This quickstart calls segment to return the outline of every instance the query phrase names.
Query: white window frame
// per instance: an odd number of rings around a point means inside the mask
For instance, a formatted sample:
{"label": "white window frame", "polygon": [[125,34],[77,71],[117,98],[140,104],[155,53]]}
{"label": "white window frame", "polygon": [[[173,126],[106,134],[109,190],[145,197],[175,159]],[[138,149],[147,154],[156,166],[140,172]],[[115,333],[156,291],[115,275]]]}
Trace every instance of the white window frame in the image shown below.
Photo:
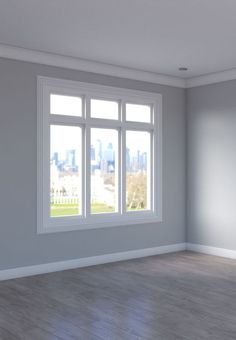
{"label": "white window frame", "polygon": [[[162,221],[162,94],[106,86],[38,76],[37,83],[37,172],[37,231],[39,234],[63,231],[80,230],[129,225],[153,223]],[[90,195],[85,196],[85,192],[90,192],[90,181],[85,178],[86,172],[84,167],[84,176],[82,192],[83,204],[85,207],[84,216],[76,216],[50,217],[49,213],[50,209],[49,192],[50,188],[50,124],[84,126],[83,131],[87,131],[85,138],[85,150],[82,150],[82,162],[83,166],[90,170],[90,144],[89,127],[106,128],[118,129],[120,131],[119,138],[119,152],[118,154],[120,166],[119,171],[119,213],[89,214]],[[126,170],[125,157],[126,153],[125,138],[125,130],[146,131],[150,131],[153,135],[151,146],[151,160],[152,173],[151,182],[151,209],[139,211],[125,211],[126,200],[125,179],[124,175]],[[50,94],[73,95],[79,96],[83,98],[83,112],[87,112],[87,118],[82,113],[82,117],[55,115],[50,114]],[[96,99],[113,100],[119,102],[119,120],[111,120],[89,117],[89,100],[91,97]],[[152,123],[129,122],[125,121],[125,103],[129,103],[151,105],[152,109]]]}

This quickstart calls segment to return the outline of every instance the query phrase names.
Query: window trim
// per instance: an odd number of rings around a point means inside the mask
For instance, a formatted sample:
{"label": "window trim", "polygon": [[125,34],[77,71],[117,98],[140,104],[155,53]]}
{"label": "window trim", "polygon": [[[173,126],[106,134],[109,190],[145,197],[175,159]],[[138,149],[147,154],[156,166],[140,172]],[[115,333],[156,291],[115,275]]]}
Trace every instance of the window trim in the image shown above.
{"label": "window trim", "polygon": [[[37,76],[37,81],[37,234],[65,231],[95,229],[100,228],[161,222],[162,220],[162,94],[127,89],[60,79]],[[153,210],[148,210],[127,212],[122,216],[123,208],[118,213],[109,213],[97,215],[91,215],[85,218],[81,216],[69,216],[57,218],[51,223],[50,219],[47,213],[50,206],[48,191],[50,180],[50,172],[48,164],[48,159],[50,159],[49,136],[50,123],[62,125],[81,125],[86,124],[86,126],[94,127],[121,129],[123,143],[122,145],[120,136],[118,142],[120,150],[118,157],[124,173],[125,171],[125,165],[121,158],[121,153],[125,154],[125,131],[130,130],[151,131],[153,134],[153,143],[151,143],[151,153],[153,160],[151,173],[153,177],[151,178]],[[49,99],[52,92],[57,94],[74,95],[84,98],[86,92],[87,100],[91,97],[119,101],[119,116],[118,120],[109,120],[97,118],[84,117],[82,112],[82,117],[70,116],[62,116],[54,114],[50,116],[50,106]],[[130,103],[152,105],[152,123],[148,123],[130,122],[125,120],[125,103]],[[124,175],[121,183],[121,173],[119,170],[120,184],[118,190],[122,197],[123,207],[126,201],[125,178]],[[86,162],[88,166],[90,152],[88,140],[91,137],[87,134],[86,152],[82,149],[82,162]],[[82,191],[85,191],[85,186],[89,191],[89,181],[85,179]],[[89,204],[89,195],[87,195],[85,205]],[[123,115],[121,118],[121,105]]]}

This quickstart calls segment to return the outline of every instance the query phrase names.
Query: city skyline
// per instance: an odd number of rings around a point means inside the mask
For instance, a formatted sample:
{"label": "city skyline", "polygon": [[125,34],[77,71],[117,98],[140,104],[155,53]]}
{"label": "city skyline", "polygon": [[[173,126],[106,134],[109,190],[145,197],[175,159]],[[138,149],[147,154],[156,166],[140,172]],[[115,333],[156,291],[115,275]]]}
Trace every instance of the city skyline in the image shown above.
{"label": "city skyline", "polygon": [[[51,156],[51,162],[55,162],[54,163],[59,171],[68,170],[68,166],[72,172],[77,172],[79,169],[79,161],[78,152],[74,149],[68,149],[61,152],[55,151]],[[99,143],[99,148],[95,148],[97,147],[91,144],[90,153],[91,166],[98,169],[101,167],[101,162],[106,161],[108,165],[112,165],[115,167],[116,152],[113,148],[113,144],[109,142],[105,150],[102,146],[102,143]],[[126,148],[126,167],[128,171],[137,170],[147,170],[147,152],[141,152],[140,150],[136,150],[136,153],[131,153],[129,148]]]}

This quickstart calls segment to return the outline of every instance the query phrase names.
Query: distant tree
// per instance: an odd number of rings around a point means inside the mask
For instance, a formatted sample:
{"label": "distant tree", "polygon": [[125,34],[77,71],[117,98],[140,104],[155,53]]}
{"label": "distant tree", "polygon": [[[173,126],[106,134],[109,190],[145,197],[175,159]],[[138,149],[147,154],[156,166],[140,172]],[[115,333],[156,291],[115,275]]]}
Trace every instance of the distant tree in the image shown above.
{"label": "distant tree", "polygon": [[111,174],[105,174],[103,175],[104,179],[104,184],[109,185],[115,186],[115,174],[113,173],[109,173]]}
{"label": "distant tree", "polygon": [[60,192],[63,196],[65,196],[67,192],[64,186],[62,186]]}
{"label": "distant tree", "polygon": [[146,185],[147,181],[147,177],[145,173],[129,173],[127,177],[127,183],[126,181],[127,189],[127,203],[128,209],[141,209],[146,208],[147,204],[147,187]]}

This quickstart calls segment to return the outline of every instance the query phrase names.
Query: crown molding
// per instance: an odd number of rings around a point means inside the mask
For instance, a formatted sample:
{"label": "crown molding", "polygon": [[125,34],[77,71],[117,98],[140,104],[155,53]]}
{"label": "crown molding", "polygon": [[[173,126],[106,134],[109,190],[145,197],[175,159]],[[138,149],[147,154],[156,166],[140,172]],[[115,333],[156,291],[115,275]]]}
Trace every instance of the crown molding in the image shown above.
{"label": "crown molding", "polygon": [[235,80],[236,78],[236,68],[228,70],[213,73],[205,75],[198,76],[186,79],[186,88],[191,88],[200,86],[213,84],[222,82],[226,81]]}
{"label": "crown molding", "polygon": [[2,44],[0,44],[0,58],[4,58],[51,66],[88,72],[111,76],[135,80],[148,82],[156,84],[182,88],[190,88],[213,84],[236,79],[236,68],[204,75],[192,77],[187,79],[184,79],[179,77],[166,75],[148,71],[141,70],[93,61],[67,56],[39,51],[13,46]]}
{"label": "crown molding", "polygon": [[39,51],[22,48],[3,44],[0,44],[0,58],[3,58],[17,60],[34,63],[58,67],[89,72],[106,75],[142,81],[163,85],[166,85],[176,87],[185,88],[185,80],[181,78],[140,70],[118,66],[104,63],[91,61],[67,56]]}

